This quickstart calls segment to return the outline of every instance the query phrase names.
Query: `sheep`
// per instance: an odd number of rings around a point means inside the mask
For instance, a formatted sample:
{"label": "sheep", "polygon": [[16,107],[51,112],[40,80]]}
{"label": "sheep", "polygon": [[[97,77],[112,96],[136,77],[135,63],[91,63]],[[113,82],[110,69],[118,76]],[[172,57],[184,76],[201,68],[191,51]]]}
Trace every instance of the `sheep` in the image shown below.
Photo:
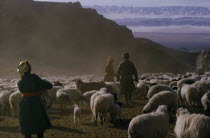
{"label": "sheep", "polygon": [[52,89],[48,89],[46,90],[47,92],[47,97],[48,97],[50,102],[48,106],[47,104],[47,109],[51,108],[53,103],[56,101],[56,94],[58,90],[64,88],[60,86],[53,86],[53,88]]}
{"label": "sheep", "polygon": [[18,91],[17,91],[13,93],[12,93],[9,98],[9,102],[11,109],[12,113],[12,117],[14,117],[18,115],[19,113],[19,105],[20,99],[22,94]]}
{"label": "sheep", "polygon": [[139,115],[133,118],[129,124],[128,131],[128,137],[131,138],[166,138],[169,130],[169,117],[166,105],[160,105],[155,112],[150,113],[146,114]]}
{"label": "sheep", "polygon": [[106,117],[106,113],[110,113],[111,117],[111,121],[113,121],[112,115],[111,115],[113,110],[114,104],[114,98],[112,94],[108,93],[104,94],[102,94],[97,96],[94,101],[93,110],[92,108],[93,112],[92,112],[95,119],[95,123],[97,126],[97,120],[98,116],[100,116],[101,124],[102,126]]}
{"label": "sheep", "polygon": [[180,98],[181,104],[184,103],[186,104],[184,105],[188,105],[192,107],[196,105],[198,105],[199,100],[198,99],[199,95],[199,91],[198,90],[195,86],[191,85],[186,85],[184,84],[181,89],[181,100]]}
{"label": "sheep", "polygon": [[172,86],[177,86],[177,82],[179,81],[172,81],[169,85],[170,88],[174,87]]}
{"label": "sheep", "polygon": [[74,106],[73,104],[74,112],[74,124],[78,123],[79,124],[80,123],[81,111],[81,110],[77,104],[75,104]]}
{"label": "sheep", "polygon": [[136,88],[133,93],[133,97],[137,97],[137,99],[146,99],[148,90],[149,88],[149,86],[143,83],[139,82],[136,87]]}
{"label": "sheep", "polygon": [[210,118],[204,115],[198,114],[190,114],[190,113],[187,109],[183,108],[179,108],[177,111],[177,119],[174,130],[175,134],[177,138],[209,138],[210,136]]}
{"label": "sheep", "polygon": [[3,114],[7,113],[9,116],[10,110],[9,98],[12,93],[10,91],[6,90],[2,91],[0,93],[0,113]]}
{"label": "sheep", "polygon": [[61,89],[57,91],[56,96],[56,100],[60,106],[61,107],[61,111],[63,111],[66,105],[72,104],[74,102],[78,102],[81,98],[81,92],[77,89]]}
{"label": "sheep", "polygon": [[201,99],[203,95],[210,90],[210,81],[198,81],[193,84],[193,85],[198,88],[200,97]]}
{"label": "sheep", "polygon": [[62,83],[59,81],[54,81],[53,84],[53,86],[59,86],[64,87]]}
{"label": "sheep", "polygon": [[169,85],[170,81],[168,80],[154,79],[150,80],[151,83],[156,83],[160,84]]}
{"label": "sheep", "polygon": [[149,89],[147,96],[148,99],[152,98],[154,95],[162,91],[174,91],[166,85],[160,84],[153,86]]}
{"label": "sheep", "polygon": [[177,82],[177,86],[180,87],[183,85],[181,84],[191,84],[195,83],[195,80],[191,78],[184,78],[182,79]]}
{"label": "sheep", "polygon": [[148,113],[153,111],[156,110],[159,105],[167,105],[170,113],[172,113],[172,115],[174,115],[178,106],[177,96],[176,93],[174,93],[170,91],[162,91],[162,92],[155,94],[148,102],[144,107],[142,112],[144,113]]}
{"label": "sheep", "polygon": [[115,82],[106,82],[106,89],[107,87],[109,91],[113,94],[118,94],[119,96],[120,92],[120,84]]}
{"label": "sheep", "polygon": [[90,103],[91,96],[98,91],[96,90],[92,90],[94,91],[91,91],[83,93],[81,99],[84,100],[84,109],[86,109],[86,104],[89,103]]}
{"label": "sheep", "polygon": [[210,92],[209,92],[205,94],[204,94],[202,98],[201,99],[202,106],[204,107],[204,111],[206,111],[208,109],[209,111],[208,107],[210,104]]}
{"label": "sheep", "polygon": [[118,116],[121,122],[121,111],[122,103],[120,102],[118,102],[114,104],[113,109],[111,113],[111,114],[113,118],[113,120],[117,120],[116,119]]}
{"label": "sheep", "polygon": [[102,82],[91,82],[87,83],[89,82],[84,82],[81,80],[76,80],[75,83],[77,89],[81,91],[81,93],[82,93],[93,90],[99,90],[104,87],[106,87],[106,86],[105,82],[101,81]]}

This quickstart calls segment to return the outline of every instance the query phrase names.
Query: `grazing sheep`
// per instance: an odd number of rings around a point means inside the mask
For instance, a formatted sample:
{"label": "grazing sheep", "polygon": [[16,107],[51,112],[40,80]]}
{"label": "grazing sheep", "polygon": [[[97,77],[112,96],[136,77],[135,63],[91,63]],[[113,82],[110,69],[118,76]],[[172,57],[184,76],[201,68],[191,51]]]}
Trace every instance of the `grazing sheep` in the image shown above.
{"label": "grazing sheep", "polygon": [[210,136],[210,118],[204,115],[198,114],[190,114],[190,113],[187,109],[183,108],[179,108],[177,111],[177,119],[176,124],[174,130],[175,134],[177,138],[209,138]]}
{"label": "grazing sheep", "polygon": [[176,111],[178,107],[177,94],[170,91],[162,91],[162,92],[155,94],[148,102],[144,107],[142,112],[144,113],[148,113],[153,111],[157,109],[159,105],[167,105],[170,113],[175,114]]}
{"label": "grazing sheep", "polygon": [[75,104],[74,106],[73,104],[74,112],[74,124],[78,123],[79,124],[80,123],[81,111],[81,110],[77,104]]}
{"label": "grazing sheep", "polygon": [[128,137],[131,138],[166,138],[168,133],[169,127],[169,117],[166,105],[160,105],[155,112],[150,113],[146,114],[139,115],[133,118],[130,123],[128,129]]}
{"label": "grazing sheep", "polygon": [[191,78],[184,78],[182,79],[177,82],[177,86],[180,87],[183,85],[181,84],[191,84],[195,83],[195,80]]}
{"label": "grazing sheep", "polygon": [[[103,125],[103,121],[104,123],[106,117],[106,113],[110,113],[110,116],[113,110],[114,104],[114,98],[112,94],[108,93],[107,94],[103,94],[99,95],[95,98],[93,108],[92,110],[93,112],[92,111],[95,121],[94,120],[95,124],[97,124],[97,120],[98,116],[100,116],[101,124],[102,125]],[[113,118],[111,118],[111,121],[113,121]]]}
{"label": "grazing sheep", "polygon": [[82,94],[81,98],[84,102],[84,109],[86,109],[86,104],[89,103],[90,103],[91,96],[95,93],[97,92],[97,90],[93,90],[93,91],[86,92]]}
{"label": "grazing sheep", "polygon": [[114,104],[113,109],[111,115],[112,113],[113,120],[117,120],[116,119],[118,116],[121,122],[121,109],[122,103],[120,102],[118,102]]}
{"label": "grazing sheep", "polygon": [[101,81],[102,82],[84,82],[81,80],[76,80],[75,83],[77,89],[81,91],[81,93],[83,93],[89,91],[96,90],[100,90],[102,88],[106,87],[106,86],[105,82]]}
{"label": "grazing sheep", "polygon": [[10,112],[10,109],[9,98],[12,93],[10,91],[6,90],[2,91],[0,93],[0,114],[4,114],[4,115],[8,114],[9,116]]}
{"label": "grazing sheep", "polygon": [[202,98],[201,97],[201,102],[204,108],[204,111],[208,109],[208,107],[210,104],[210,92],[209,92],[205,94],[204,94]]}
{"label": "grazing sheep", "polygon": [[161,84],[157,84],[159,85],[152,86],[149,90],[147,96],[148,99],[152,98],[154,95],[162,91],[174,91],[170,88],[169,87],[169,86]]}
{"label": "grazing sheep", "polygon": [[195,86],[191,85],[183,85],[181,89],[181,97],[180,101],[181,99],[181,104],[189,105],[190,107],[194,107],[194,106],[199,104],[199,98],[200,100],[199,96],[199,92],[197,88]]}
{"label": "grazing sheep", "polygon": [[61,89],[57,91],[56,96],[56,100],[60,106],[61,107],[61,111],[63,111],[66,105],[72,104],[79,101],[81,98],[81,92],[77,89]]}
{"label": "grazing sheep", "polygon": [[149,88],[149,86],[141,82],[139,82],[136,87],[136,88],[133,93],[133,98],[136,97],[138,99],[146,99],[148,90]]}
{"label": "grazing sheep", "polygon": [[18,116],[19,112],[19,105],[21,94],[19,91],[15,91],[17,92],[12,93],[9,98],[9,102],[11,109],[12,113],[12,117]]}

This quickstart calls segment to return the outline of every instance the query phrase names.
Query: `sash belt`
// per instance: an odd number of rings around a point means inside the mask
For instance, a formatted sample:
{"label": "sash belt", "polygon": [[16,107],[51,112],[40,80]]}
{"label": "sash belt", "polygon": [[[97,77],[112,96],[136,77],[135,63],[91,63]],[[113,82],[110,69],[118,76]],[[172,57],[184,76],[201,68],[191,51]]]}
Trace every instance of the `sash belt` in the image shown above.
{"label": "sash belt", "polygon": [[21,93],[24,98],[27,98],[35,96],[39,96],[41,95],[37,92],[25,92]]}

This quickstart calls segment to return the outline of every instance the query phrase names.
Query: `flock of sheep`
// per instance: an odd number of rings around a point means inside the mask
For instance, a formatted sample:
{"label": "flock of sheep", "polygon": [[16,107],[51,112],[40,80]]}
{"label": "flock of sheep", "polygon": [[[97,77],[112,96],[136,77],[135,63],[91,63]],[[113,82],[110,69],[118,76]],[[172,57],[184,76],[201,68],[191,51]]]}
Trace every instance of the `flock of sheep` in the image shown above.
{"label": "flock of sheep", "polygon": [[[147,103],[140,114],[132,119],[128,127],[128,137],[133,138],[166,138],[169,130],[169,123],[175,121],[174,135],[178,138],[206,138],[210,137],[210,111],[210,72],[206,72],[205,74],[189,73],[183,74],[161,73],[150,73],[139,76],[140,79],[133,94],[133,99],[140,100],[148,99]],[[90,109],[92,113],[92,122],[96,124],[99,116],[101,125],[102,125],[106,122],[107,114],[110,114],[110,119],[113,123],[118,117],[121,121],[121,107],[122,103],[117,100],[122,96],[119,83],[115,82],[103,82],[101,78],[96,77],[94,76],[84,76],[78,79],[78,77],[65,77],[61,78],[53,77],[48,77],[47,79],[53,82],[54,85],[52,89],[45,91],[45,101],[46,109],[49,110],[52,106],[55,103],[59,104],[61,111],[66,110],[66,106],[69,105],[74,107],[74,123],[80,123],[81,109],[78,105],[79,101],[84,101],[84,109]],[[0,115],[10,115],[13,117],[18,116],[19,108],[19,100],[22,94],[18,91],[17,84],[18,80],[14,79],[13,80],[1,79],[0,82]],[[203,114],[190,113],[188,109],[203,109]]]}

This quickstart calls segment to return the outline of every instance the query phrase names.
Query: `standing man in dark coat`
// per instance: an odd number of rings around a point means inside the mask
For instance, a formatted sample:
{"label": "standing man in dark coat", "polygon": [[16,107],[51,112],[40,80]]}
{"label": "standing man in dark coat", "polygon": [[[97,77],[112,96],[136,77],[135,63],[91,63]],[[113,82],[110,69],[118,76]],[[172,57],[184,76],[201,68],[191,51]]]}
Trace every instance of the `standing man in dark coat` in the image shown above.
{"label": "standing man in dark coat", "polygon": [[124,96],[126,104],[128,104],[129,100],[130,102],[132,98],[132,92],[134,91],[135,87],[134,81],[137,82],[138,82],[138,76],[137,71],[134,65],[129,59],[129,53],[123,53],[123,55],[122,55],[124,59],[125,60],[121,63],[120,64],[118,68],[117,75],[117,81],[120,81],[120,93],[124,94]]}

